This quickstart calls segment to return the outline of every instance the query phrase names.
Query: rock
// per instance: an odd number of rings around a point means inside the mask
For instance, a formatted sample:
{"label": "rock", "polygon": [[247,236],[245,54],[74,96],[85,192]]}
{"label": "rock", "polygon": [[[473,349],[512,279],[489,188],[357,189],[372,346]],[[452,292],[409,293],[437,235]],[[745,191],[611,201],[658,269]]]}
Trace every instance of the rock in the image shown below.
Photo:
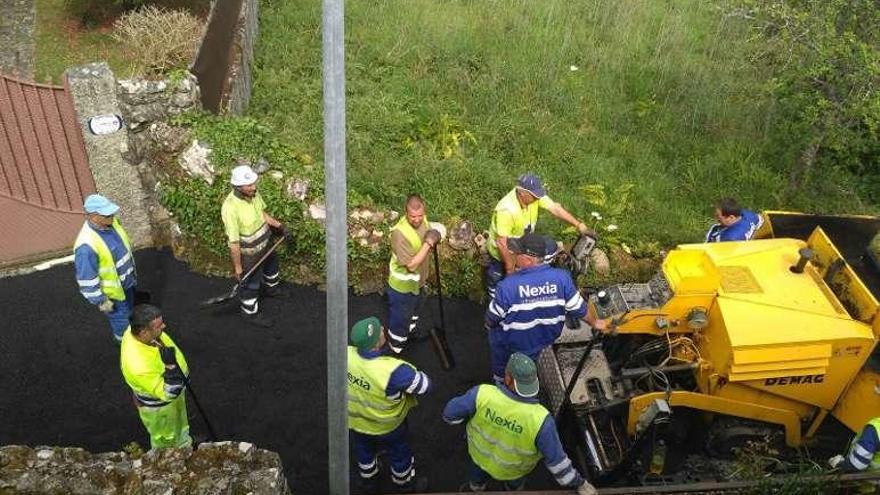
{"label": "rock", "polygon": [[168,153],[176,153],[184,149],[187,143],[192,142],[192,132],[187,128],[171,126],[164,122],[155,122],[149,126],[149,136],[154,143],[162,150]]}
{"label": "rock", "polygon": [[326,209],[324,205],[319,203],[309,205],[308,214],[311,219],[316,220],[323,224],[326,219]]}
{"label": "rock", "polygon": [[39,450],[36,455],[38,459],[43,460],[47,460],[54,456],[54,452],[50,450],[48,450],[42,449],[44,450]]}
{"label": "rock", "polygon": [[288,197],[292,199],[296,199],[303,202],[309,190],[310,181],[307,179],[299,178],[289,180],[285,188],[285,191]]}
{"label": "rock", "polygon": [[360,239],[364,239],[368,237],[369,237],[370,233],[366,228],[360,227],[359,229],[355,231],[352,235],[353,238]]}
{"label": "rock", "polygon": [[391,223],[392,222],[396,221],[399,217],[400,214],[396,211],[392,210],[389,212],[388,219]]}
{"label": "rock", "polygon": [[474,239],[475,237],[473,227],[471,223],[465,220],[463,220],[454,227],[450,233],[449,240],[449,244],[453,249],[460,250],[465,250],[473,248],[475,245]]}
{"label": "rock", "polygon": [[270,169],[270,164],[266,158],[260,157],[253,166],[254,171],[258,174],[262,174]]}
{"label": "rock", "polygon": [[608,255],[601,248],[594,248],[590,254],[590,264],[597,273],[602,276],[606,276],[610,274],[611,268]]}
{"label": "rock", "polygon": [[384,213],[380,211],[377,211],[372,214],[370,220],[372,223],[377,224],[384,222],[385,218],[385,213]]}
{"label": "rock", "polygon": [[488,235],[487,233],[481,233],[474,236],[473,241],[476,246],[481,253],[486,253],[487,251],[486,247]]}
{"label": "rock", "polygon": [[197,140],[193,140],[191,145],[184,151],[183,151],[178,159],[179,165],[191,176],[198,176],[204,178],[208,184],[212,184],[215,176],[215,170],[209,158],[211,152],[211,148],[205,144]]}
{"label": "rock", "polygon": [[280,171],[276,170],[271,170],[267,175],[272,178],[276,180],[280,180],[283,179],[284,174]]}

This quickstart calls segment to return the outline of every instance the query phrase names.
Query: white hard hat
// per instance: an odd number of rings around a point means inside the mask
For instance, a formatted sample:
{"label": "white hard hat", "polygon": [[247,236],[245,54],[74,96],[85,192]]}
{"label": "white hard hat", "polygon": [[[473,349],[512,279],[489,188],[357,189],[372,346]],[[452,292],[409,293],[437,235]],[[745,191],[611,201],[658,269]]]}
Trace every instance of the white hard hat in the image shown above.
{"label": "white hard hat", "polygon": [[256,182],[258,178],[258,174],[248,165],[239,165],[232,169],[230,183],[234,186],[244,186],[252,184]]}

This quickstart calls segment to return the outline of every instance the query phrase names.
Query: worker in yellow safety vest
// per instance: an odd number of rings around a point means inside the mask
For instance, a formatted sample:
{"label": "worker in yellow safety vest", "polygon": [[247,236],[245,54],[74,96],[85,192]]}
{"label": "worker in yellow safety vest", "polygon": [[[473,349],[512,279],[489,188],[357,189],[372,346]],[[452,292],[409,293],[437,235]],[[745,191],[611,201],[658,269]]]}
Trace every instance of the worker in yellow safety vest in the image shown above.
{"label": "worker in yellow safety vest", "polygon": [[77,282],[82,296],[102,312],[107,315],[114,338],[119,342],[128,325],[135,297],[136,281],[135,263],[129,238],[116,217],[120,207],[103,196],[96,193],[85,198],[84,207],[86,219],[74,243],[74,263]]}
{"label": "worker in yellow safety vest", "polygon": [[187,416],[184,390],[186,377],[189,373],[188,365],[182,353],[168,334],[163,331],[166,327],[160,309],[147,303],[134,307],[131,326],[125,332],[122,338],[120,360],[123,377],[133,392],[139,415],[150,436],[151,448],[186,447],[192,444]]}
{"label": "worker in yellow safety vest", "polygon": [[232,169],[230,181],[233,188],[224,201],[221,210],[221,216],[227,237],[234,274],[242,285],[238,293],[242,319],[255,326],[265,328],[273,326],[274,322],[260,311],[259,300],[261,284],[265,286],[264,295],[270,297],[283,298],[288,296],[288,291],[281,284],[279,265],[277,256],[273,251],[247,280],[241,280],[243,275],[256,265],[269,248],[269,241],[273,231],[282,237],[288,234],[284,225],[265,211],[266,205],[257,189],[258,174],[248,165],[239,165]]}
{"label": "worker in yellow safety vest", "polygon": [[490,256],[486,271],[487,290],[490,300],[494,295],[495,287],[499,281],[516,269],[515,258],[507,246],[507,239],[520,237],[528,233],[533,233],[537,222],[539,208],[547,210],[557,218],[568,223],[577,229],[580,234],[596,235],[588,226],[570,213],[560,204],[552,200],[547,194],[541,179],[533,173],[526,173],[519,177],[517,185],[500,200],[494,208],[490,226],[487,249]]}
{"label": "worker in yellow safety vest", "polygon": [[388,286],[386,290],[389,306],[389,347],[396,353],[402,352],[411,334],[416,332],[419,318],[418,309],[425,296],[424,290],[429,268],[428,255],[442,238],[442,225],[428,222],[424,200],[418,195],[414,194],[407,197],[404,215],[391,230],[390,235],[391,256],[389,263]]}
{"label": "worker in yellow safety vest", "polygon": [[840,455],[833,457],[828,461],[832,468],[839,468],[845,472],[872,471],[880,471],[880,417],[875,417],[867,422],[860,434],[852,440],[848,452],[846,456]]}
{"label": "worker in yellow safety vest", "polygon": [[461,491],[481,492],[486,490],[490,478],[502,482],[506,490],[515,491],[523,489],[526,477],[541,459],[560,485],[577,489],[578,495],[593,495],[597,493],[594,487],[582,478],[562,448],[553,417],[538,401],[539,385],[535,363],[527,356],[518,352],[511,355],[507,363],[503,383],[478,385],[448,402],[443,411],[443,419],[450,424],[459,424],[467,421],[467,443],[471,462],[468,482],[463,485]]}
{"label": "worker in yellow safety vest", "polygon": [[424,491],[427,485],[426,477],[416,477],[413,455],[408,442],[407,412],[417,404],[416,396],[428,393],[433,386],[427,375],[408,363],[397,358],[383,355],[386,339],[382,325],[377,318],[371,317],[356,322],[351,330],[351,344],[348,348],[348,418],[363,491],[376,494],[379,488],[377,451],[379,447],[387,449],[390,460],[391,480],[398,492]]}

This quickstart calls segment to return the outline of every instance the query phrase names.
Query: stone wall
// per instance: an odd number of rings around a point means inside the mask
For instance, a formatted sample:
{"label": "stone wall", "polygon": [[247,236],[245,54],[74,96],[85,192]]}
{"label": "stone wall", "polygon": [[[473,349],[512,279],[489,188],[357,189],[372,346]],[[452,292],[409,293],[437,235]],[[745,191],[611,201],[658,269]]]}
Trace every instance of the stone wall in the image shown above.
{"label": "stone wall", "polygon": [[144,190],[137,169],[122,157],[128,152],[128,135],[123,117],[123,128],[115,132],[97,135],[89,131],[89,121],[95,116],[122,115],[117,93],[117,81],[106,62],[101,62],[71,68],[66,71],[68,84],[85,142],[90,167],[94,177],[97,191],[120,205],[119,216],[135,246],[145,246],[153,244],[147,194]]}
{"label": "stone wall", "polygon": [[20,78],[27,79],[32,79],[34,70],[34,36],[35,0],[0,0],[0,54],[0,72]]}
{"label": "stone wall", "polygon": [[[161,245],[166,241],[166,232],[154,227],[166,224],[167,212],[160,205],[157,197],[155,168],[151,160],[157,150],[167,151],[167,146],[178,146],[173,152],[179,152],[188,142],[188,136],[168,127],[167,119],[186,111],[200,108],[199,89],[194,77],[188,74],[176,80],[117,80],[105,62],[72,68],[67,71],[68,82],[85,139],[91,169],[95,178],[97,190],[119,204],[121,208],[120,218],[136,246]],[[88,130],[88,120],[95,115],[119,115],[124,127],[118,132],[105,135],[95,135]]]}
{"label": "stone wall", "polygon": [[68,495],[127,494],[157,495],[162,494],[230,494],[291,495],[278,454],[258,448],[249,443],[221,442],[201,444],[197,449],[155,449],[141,455],[132,455],[122,452],[93,454],[79,448],[8,446],[0,447],[0,493],[32,493]]}
{"label": "stone wall", "polygon": [[239,31],[237,39],[234,61],[230,71],[229,94],[226,112],[237,115],[243,115],[247,110],[252,92],[252,69],[255,45],[259,35],[259,0],[245,0],[242,6]]}

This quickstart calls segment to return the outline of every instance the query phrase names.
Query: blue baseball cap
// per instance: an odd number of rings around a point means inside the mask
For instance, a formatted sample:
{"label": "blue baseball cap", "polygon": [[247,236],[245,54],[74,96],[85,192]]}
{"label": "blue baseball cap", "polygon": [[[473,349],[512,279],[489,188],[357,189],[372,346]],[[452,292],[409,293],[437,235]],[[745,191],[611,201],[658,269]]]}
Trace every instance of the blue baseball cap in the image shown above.
{"label": "blue baseball cap", "polygon": [[551,263],[555,257],[559,254],[560,250],[559,246],[553,238],[549,236],[544,236],[545,244],[545,248],[544,263]]}
{"label": "blue baseball cap", "polygon": [[119,206],[100,194],[92,194],[85,199],[84,206],[85,213],[96,213],[105,216],[110,216],[115,214],[119,211]]}
{"label": "blue baseball cap", "polygon": [[533,195],[535,197],[539,199],[547,195],[542,182],[538,176],[530,172],[520,176],[518,180],[517,187],[526,191]]}

